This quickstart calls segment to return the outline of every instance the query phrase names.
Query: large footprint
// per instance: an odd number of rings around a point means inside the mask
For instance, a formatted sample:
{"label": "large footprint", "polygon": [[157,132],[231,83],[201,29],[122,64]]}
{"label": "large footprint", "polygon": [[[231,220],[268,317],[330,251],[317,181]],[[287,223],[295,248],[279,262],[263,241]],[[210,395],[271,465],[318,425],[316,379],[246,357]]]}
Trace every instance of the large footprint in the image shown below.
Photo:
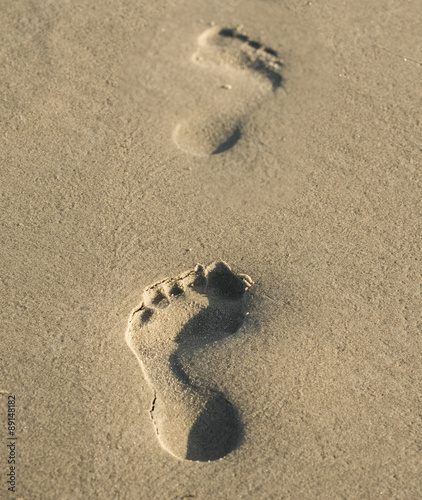
{"label": "large footprint", "polygon": [[163,280],[144,289],[141,304],[132,312],[126,336],[127,342],[141,364],[145,376],[155,393],[151,413],[157,436],[162,446],[176,458],[201,461],[216,460],[228,454],[238,446],[242,431],[240,419],[235,407],[219,391],[193,383],[182,367],[179,356],[184,353],[190,352],[206,344],[235,333],[243,323],[246,309],[246,292],[253,282],[247,275],[235,275],[224,262],[217,262],[205,267],[199,265],[177,277]]}
{"label": "large footprint", "polygon": [[252,111],[264,96],[280,87],[282,82],[282,63],[276,51],[248,38],[239,28],[235,29],[212,27],[201,34],[198,40],[198,48],[191,58],[194,63],[221,72],[221,77],[231,81],[231,85],[222,85],[217,88],[207,90],[206,103],[202,104],[199,109],[177,124],[172,137],[179,148],[193,155],[206,156],[222,153],[235,145],[242,135],[242,123],[246,115]]}

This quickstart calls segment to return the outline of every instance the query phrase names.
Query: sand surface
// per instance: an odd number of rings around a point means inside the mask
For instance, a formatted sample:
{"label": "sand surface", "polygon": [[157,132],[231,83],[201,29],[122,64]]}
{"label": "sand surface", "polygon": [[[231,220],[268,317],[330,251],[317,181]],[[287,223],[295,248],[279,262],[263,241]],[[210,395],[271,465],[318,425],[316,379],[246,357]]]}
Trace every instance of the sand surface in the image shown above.
{"label": "sand surface", "polygon": [[[10,499],[339,499],[420,499],[422,489],[422,181],[420,113],[422,106],[422,11],[420,1],[265,0],[99,1],[2,1],[0,18],[1,292],[0,380],[2,445],[1,498]],[[171,399],[178,389],[159,375],[171,356],[165,341],[154,353],[159,381],[150,384],[125,337],[131,312],[141,302],[143,289],[168,277],[169,281],[196,266],[225,261],[236,275],[247,274],[253,282],[237,315],[240,319],[228,336],[201,343],[196,336],[179,358],[190,387],[222,394],[234,406],[242,426],[239,444],[222,449],[223,458],[207,461],[176,457],[162,446],[150,417],[155,385]],[[172,301],[150,332],[164,340],[212,299],[202,291],[184,306]],[[178,423],[170,422],[169,447],[181,447],[202,402],[195,389],[190,403],[176,402]],[[16,493],[7,491],[7,396],[16,397]],[[237,29],[243,38],[224,41],[204,35],[214,28]],[[262,58],[265,48],[281,62],[279,86]],[[232,317],[226,302],[216,302],[216,317]],[[259,54],[241,44],[262,43]],[[141,361],[152,353],[137,344]],[[172,406],[162,413],[171,419]]]}

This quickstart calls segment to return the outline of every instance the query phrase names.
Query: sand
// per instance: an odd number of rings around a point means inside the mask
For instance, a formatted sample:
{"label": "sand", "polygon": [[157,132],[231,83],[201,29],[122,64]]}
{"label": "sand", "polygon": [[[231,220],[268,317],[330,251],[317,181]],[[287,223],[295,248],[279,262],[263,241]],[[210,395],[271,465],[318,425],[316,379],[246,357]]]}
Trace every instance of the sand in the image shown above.
{"label": "sand", "polygon": [[[420,2],[258,0],[86,2],[22,0],[2,3],[0,20],[1,92],[1,339],[2,499],[303,499],[420,499],[422,488],[422,412],[421,120],[422,16]],[[157,394],[140,366],[150,352],[139,342],[135,356],[127,341],[128,322],[147,288],[166,279],[170,283],[199,264],[206,266],[225,261],[235,276],[248,275],[253,283],[236,316],[240,320],[223,335],[203,343],[200,329],[192,329],[177,360],[182,389],[194,399],[185,404],[179,399],[160,413],[170,419],[167,450],[150,415],[162,392],[175,395],[177,374],[168,372],[169,350],[157,348],[155,360],[168,370],[162,380],[157,369]],[[155,296],[154,314],[161,320],[149,329],[167,345],[202,308],[230,322],[229,296],[215,301],[204,287],[191,299],[176,299],[164,288],[166,310]],[[235,440],[187,454],[186,440],[205,404],[195,386],[205,395],[218,394],[234,408],[222,427],[236,415]],[[7,491],[9,444],[16,438],[15,492]],[[8,396],[14,396],[16,432],[12,440],[7,429]]]}

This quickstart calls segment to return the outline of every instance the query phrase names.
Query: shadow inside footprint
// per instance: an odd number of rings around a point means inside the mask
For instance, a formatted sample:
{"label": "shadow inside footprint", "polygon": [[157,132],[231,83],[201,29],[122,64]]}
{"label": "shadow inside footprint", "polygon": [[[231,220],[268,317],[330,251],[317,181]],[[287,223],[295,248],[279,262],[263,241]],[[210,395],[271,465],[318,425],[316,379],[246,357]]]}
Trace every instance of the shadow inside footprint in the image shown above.
{"label": "shadow inside footprint", "polygon": [[236,127],[233,132],[231,136],[228,137],[225,141],[218,145],[214,151],[210,154],[214,155],[222,153],[228,150],[234,146],[239,140],[241,137],[241,131],[239,127]]}
{"label": "shadow inside footprint", "polygon": [[[224,396],[223,394],[217,391],[212,390],[205,391],[203,395],[207,401],[204,408],[198,416],[192,426],[188,436],[185,460],[189,460],[206,462],[216,460],[222,458],[240,446],[243,434],[243,425],[237,410]],[[175,353],[168,359],[172,370],[177,379],[184,384],[191,387],[194,392],[202,393],[203,391],[193,383],[183,369]]]}
{"label": "shadow inside footprint", "polygon": [[244,313],[242,309],[230,311],[230,314],[223,314],[210,305],[207,309],[201,311],[194,317],[189,320],[180,331],[175,339],[178,346],[176,354],[185,350],[194,351],[200,347],[204,347],[208,344],[221,340],[237,332],[242,325],[244,320]]}
{"label": "shadow inside footprint", "polygon": [[[204,391],[201,387],[196,386],[182,367],[179,358],[185,352],[193,352],[206,345],[223,339],[236,333],[243,324],[245,315],[245,305],[243,299],[245,292],[245,283],[224,265],[216,265],[209,273],[207,277],[206,293],[209,301],[209,306],[198,313],[187,322],[174,340],[178,347],[169,360],[172,371],[177,379],[199,393]],[[218,391],[205,389],[204,395],[207,400],[204,408],[196,419],[189,433],[186,456],[186,460],[209,461],[216,460],[225,456],[239,446],[243,432],[243,426],[236,408]],[[223,302],[225,307],[220,307]]]}
{"label": "shadow inside footprint", "polygon": [[205,462],[216,460],[225,456],[240,445],[243,432],[240,418],[236,409],[232,404],[227,401],[221,393],[216,393],[214,397],[209,399],[204,409],[199,415],[191,429],[188,439],[186,459]]}

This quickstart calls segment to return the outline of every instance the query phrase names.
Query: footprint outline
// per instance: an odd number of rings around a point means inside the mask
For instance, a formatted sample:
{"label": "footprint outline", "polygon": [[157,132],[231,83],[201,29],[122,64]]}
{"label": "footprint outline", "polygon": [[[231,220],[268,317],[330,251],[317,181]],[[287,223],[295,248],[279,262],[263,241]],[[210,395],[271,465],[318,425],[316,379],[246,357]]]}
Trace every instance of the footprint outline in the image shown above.
{"label": "footprint outline", "polygon": [[[144,289],[141,302],[131,313],[126,334],[126,341],[140,363],[144,375],[154,394],[150,414],[158,440],[163,448],[177,458],[204,462],[222,458],[238,447],[243,439],[243,425],[237,409],[222,393],[205,383],[193,382],[180,363],[179,356],[184,350],[192,352],[208,343],[222,340],[235,333],[242,327],[247,307],[247,292],[253,283],[247,275],[234,274],[226,263],[219,261],[204,267],[200,265],[174,278],[166,278]],[[167,327],[172,331],[167,336],[160,330]],[[154,314],[157,321],[154,327]]]}
{"label": "footprint outline", "polygon": [[[250,90],[252,96],[245,111],[239,111],[236,106],[229,114],[227,110],[211,109],[204,113],[192,113],[178,122],[173,131],[172,138],[177,147],[183,151],[194,156],[209,157],[223,153],[234,147],[241,140],[243,133],[243,124],[246,118],[261,101],[264,95],[273,94],[282,86],[283,80],[282,73],[283,63],[276,50],[250,38],[240,27],[234,28],[222,28],[218,26],[214,26],[204,31],[197,39],[197,48],[191,58],[192,62],[200,66],[222,72],[226,71],[235,70],[237,74],[236,81],[241,82],[243,74],[253,75],[255,78]],[[221,85],[225,89],[231,89],[230,85]]]}

